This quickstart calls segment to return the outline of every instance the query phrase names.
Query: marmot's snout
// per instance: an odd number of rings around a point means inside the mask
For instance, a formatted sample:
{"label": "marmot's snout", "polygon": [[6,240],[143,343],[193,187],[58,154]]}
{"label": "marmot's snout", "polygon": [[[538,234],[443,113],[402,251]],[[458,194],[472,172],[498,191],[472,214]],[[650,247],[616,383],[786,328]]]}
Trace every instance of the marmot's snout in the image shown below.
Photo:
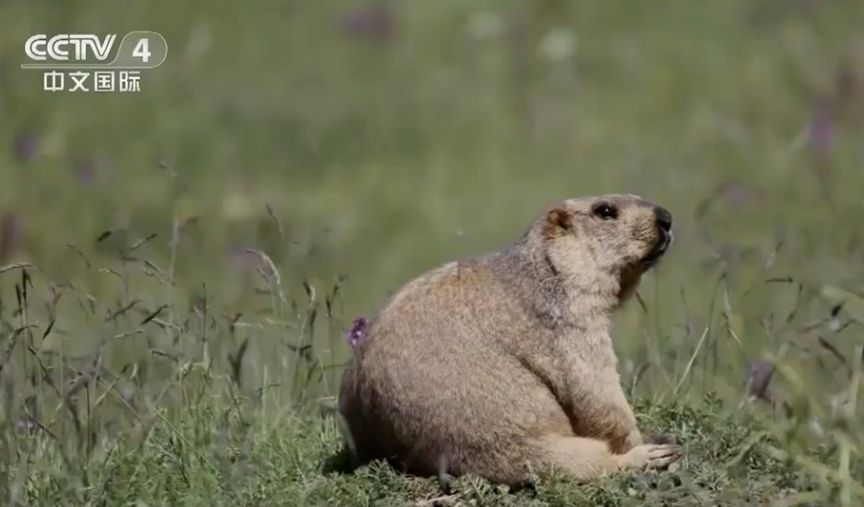
{"label": "marmot's snout", "polygon": [[671,230],[672,224],[672,215],[668,210],[660,206],[654,205],[654,214],[657,231],[657,241],[654,246],[643,260],[647,267],[653,266],[663,255],[667,251],[673,240],[673,235]]}
{"label": "marmot's snout", "polygon": [[672,220],[672,216],[670,212],[664,208],[659,206],[655,206],[654,211],[655,216],[658,227],[663,231],[670,233],[671,231]]}

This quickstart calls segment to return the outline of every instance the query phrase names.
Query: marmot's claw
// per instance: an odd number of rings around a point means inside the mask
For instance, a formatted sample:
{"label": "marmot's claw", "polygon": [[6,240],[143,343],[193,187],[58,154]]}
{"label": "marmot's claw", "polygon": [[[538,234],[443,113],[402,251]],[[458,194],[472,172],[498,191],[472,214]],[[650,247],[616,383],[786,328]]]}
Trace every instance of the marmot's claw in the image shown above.
{"label": "marmot's claw", "polygon": [[677,445],[660,445],[650,444],[653,448],[648,451],[648,460],[646,464],[647,468],[664,468],[674,462],[678,461],[683,455],[683,449]]}
{"label": "marmot's claw", "polygon": [[683,451],[681,447],[677,445],[670,445],[644,444],[631,449],[628,453],[623,456],[623,466],[629,468],[663,468],[680,459],[683,455]]}

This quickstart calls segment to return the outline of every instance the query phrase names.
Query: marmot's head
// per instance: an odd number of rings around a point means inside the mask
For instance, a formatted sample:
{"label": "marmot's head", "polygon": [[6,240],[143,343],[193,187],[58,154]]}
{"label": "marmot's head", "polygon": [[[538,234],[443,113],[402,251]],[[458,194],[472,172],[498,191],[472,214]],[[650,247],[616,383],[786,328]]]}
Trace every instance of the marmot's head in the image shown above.
{"label": "marmot's head", "polygon": [[615,291],[619,302],[627,298],[637,286],[641,275],[656,264],[672,242],[671,226],[672,216],[667,210],[633,195],[606,195],[602,196],[570,199],[550,209],[540,221],[541,231],[548,261],[554,271],[577,282],[585,288],[603,290],[607,287]]}

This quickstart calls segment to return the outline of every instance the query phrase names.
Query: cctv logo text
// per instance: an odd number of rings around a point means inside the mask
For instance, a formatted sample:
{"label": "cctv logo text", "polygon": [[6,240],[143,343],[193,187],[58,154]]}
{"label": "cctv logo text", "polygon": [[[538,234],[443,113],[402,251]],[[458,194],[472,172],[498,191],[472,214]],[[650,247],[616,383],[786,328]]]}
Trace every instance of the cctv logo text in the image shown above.
{"label": "cctv logo text", "polygon": [[100,61],[105,61],[109,57],[116,38],[115,34],[106,35],[102,40],[98,36],[91,34],[60,34],[49,37],[45,34],[36,34],[27,39],[25,46],[25,53],[30,60],[37,61],[45,61],[49,58],[53,61],[69,61],[71,52],[71,59],[75,61],[86,61],[92,57]]}

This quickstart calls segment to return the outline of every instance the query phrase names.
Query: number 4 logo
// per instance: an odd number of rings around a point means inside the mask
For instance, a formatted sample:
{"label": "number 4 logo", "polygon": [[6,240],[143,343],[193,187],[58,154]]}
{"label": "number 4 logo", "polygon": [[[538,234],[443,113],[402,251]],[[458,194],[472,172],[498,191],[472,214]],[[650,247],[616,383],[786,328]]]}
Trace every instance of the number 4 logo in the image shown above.
{"label": "number 4 logo", "polygon": [[142,37],[137,43],[133,50],[132,55],[134,57],[140,58],[143,63],[148,63],[150,59],[151,53],[149,50],[149,39],[146,37]]}

